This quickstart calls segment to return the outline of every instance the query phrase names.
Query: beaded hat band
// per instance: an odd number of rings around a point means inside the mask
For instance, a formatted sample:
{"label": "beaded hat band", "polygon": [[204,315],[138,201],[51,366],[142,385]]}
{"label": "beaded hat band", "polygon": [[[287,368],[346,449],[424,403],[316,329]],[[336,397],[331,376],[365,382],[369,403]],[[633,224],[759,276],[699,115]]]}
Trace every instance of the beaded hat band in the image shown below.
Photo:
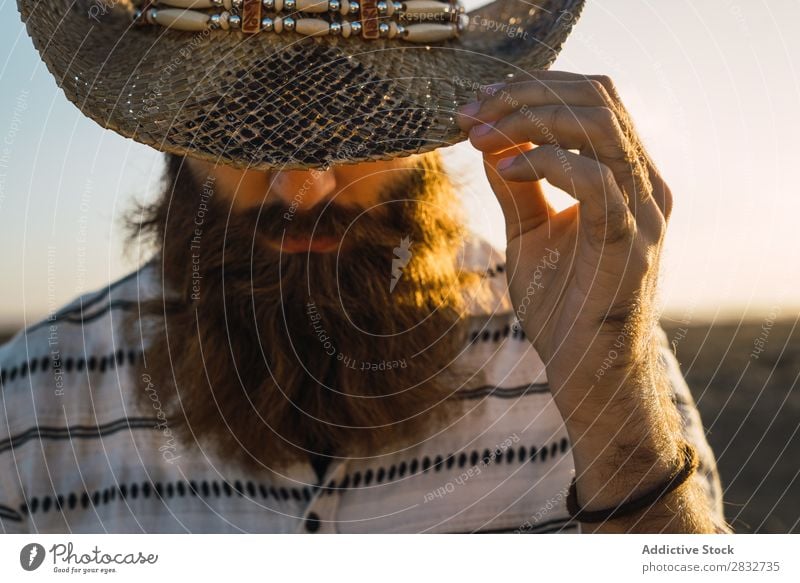
{"label": "beaded hat band", "polygon": [[155,24],[178,30],[195,32],[210,29],[232,30],[250,34],[262,32],[296,32],[304,36],[323,36],[360,37],[366,40],[382,38],[403,40],[416,43],[433,43],[455,38],[463,31],[468,21],[462,6],[455,0],[445,2],[437,0],[410,0],[403,2],[388,0],[155,0],[147,3],[133,14],[136,24]]}
{"label": "beaded hat band", "polygon": [[466,139],[456,122],[456,108],[474,98],[478,87],[551,66],[580,13],[585,0],[496,0],[472,10],[469,3],[488,0],[17,0],[19,11],[35,47],[67,98],[98,124],[156,149],[238,168],[261,169],[299,169],[387,159],[430,151]]}

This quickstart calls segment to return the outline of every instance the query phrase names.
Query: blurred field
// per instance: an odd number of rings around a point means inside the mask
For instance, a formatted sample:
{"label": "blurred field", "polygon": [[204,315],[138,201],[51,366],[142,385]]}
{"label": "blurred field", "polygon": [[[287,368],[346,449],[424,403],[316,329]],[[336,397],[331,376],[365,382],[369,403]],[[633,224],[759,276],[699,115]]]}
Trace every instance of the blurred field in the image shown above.
{"label": "blurred field", "polygon": [[769,328],[769,322],[755,322],[691,326],[665,321],[662,325],[675,346],[682,369],[700,410],[710,443],[716,454],[725,494],[726,517],[738,533],[800,533],[800,391],[797,384],[800,371],[800,327],[795,322],[778,320]]}
{"label": "blurred field", "polygon": [[[762,322],[702,324],[689,325],[665,319],[663,326],[674,345],[682,368],[700,410],[710,443],[716,453],[725,495],[727,519],[739,533],[800,533],[800,393],[797,386],[800,369],[800,327],[791,321],[777,321],[771,327]],[[0,332],[1,344],[13,331]]]}

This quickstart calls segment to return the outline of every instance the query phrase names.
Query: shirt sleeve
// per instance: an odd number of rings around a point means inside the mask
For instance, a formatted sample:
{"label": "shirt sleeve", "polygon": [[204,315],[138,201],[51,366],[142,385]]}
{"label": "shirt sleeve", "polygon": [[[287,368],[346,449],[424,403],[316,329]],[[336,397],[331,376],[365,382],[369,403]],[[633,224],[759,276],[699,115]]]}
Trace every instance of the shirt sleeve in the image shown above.
{"label": "shirt sleeve", "polygon": [[29,532],[28,517],[21,512],[20,505],[20,490],[18,476],[18,469],[16,465],[12,447],[12,437],[9,433],[5,419],[8,412],[5,408],[5,399],[0,406],[0,454],[0,534],[25,534]]}
{"label": "shirt sleeve", "polygon": [[707,441],[704,427],[694,399],[680,369],[679,364],[664,330],[659,327],[657,331],[659,338],[659,358],[666,371],[673,394],[672,398],[680,414],[684,438],[696,448],[699,460],[698,470],[692,478],[699,481],[708,499],[717,529],[719,533],[731,532],[724,518],[722,489],[714,453]]}
{"label": "shirt sleeve", "polygon": [[26,534],[30,532],[28,516],[22,512],[22,489],[20,485],[19,470],[13,446],[15,441],[10,423],[17,411],[18,402],[13,395],[20,393],[10,387],[14,381],[18,383],[23,382],[18,375],[20,357],[16,354],[15,341],[19,341],[23,333],[19,332],[10,340],[0,346],[0,534]]}
{"label": "shirt sleeve", "polygon": [[[27,518],[16,508],[10,504],[9,492],[7,488],[7,480],[4,478],[0,484],[0,533],[5,534],[25,534],[29,532]],[[0,468],[0,472],[5,476],[15,475],[12,468],[5,468]],[[6,470],[12,470],[8,473]]]}

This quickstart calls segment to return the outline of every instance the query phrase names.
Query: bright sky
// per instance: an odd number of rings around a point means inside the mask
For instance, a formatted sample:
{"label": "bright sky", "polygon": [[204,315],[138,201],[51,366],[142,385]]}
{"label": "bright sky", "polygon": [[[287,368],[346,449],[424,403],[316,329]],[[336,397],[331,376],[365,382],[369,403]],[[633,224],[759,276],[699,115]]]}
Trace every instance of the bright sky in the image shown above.
{"label": "bright sky", "polygon": [[[610,75],[616,82],[647,147],[670,184],[676,198],[664,262],[662,298],[671,316],[689,320],[749,315],[758,319],[773,311],[792,318],[798,314],[800,278],[800,190],[795,183],[800,162],[800,81],[794,60],[800,55],[800,3],[793,1],[669,1],[591,0],[556,64],[555,69]],[[161,155],[88,121],[64,97],[40,60],[19,19],[14,1],[0,0],[0,267],[4,279],[0,295],[0,325],[30,323],[74,298],[130,271],[135,265],[124,257],[116,216],[129,207],[133,197],[152,191],[161,173]],[[481,173],[478,154],[465,143],[445,151],[451,168],[472,186],[464,194],[474,227],[501,248],[504,236],[499,208]]]}

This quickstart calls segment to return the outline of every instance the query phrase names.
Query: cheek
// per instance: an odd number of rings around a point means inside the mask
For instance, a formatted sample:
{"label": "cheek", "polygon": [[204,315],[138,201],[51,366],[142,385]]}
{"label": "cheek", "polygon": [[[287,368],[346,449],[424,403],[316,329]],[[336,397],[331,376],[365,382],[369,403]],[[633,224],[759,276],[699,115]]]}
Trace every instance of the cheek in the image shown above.
{"label": "cheek", "polygon": [[341,166],[337,175],[337,181],[341,190],[339,201],[345,203],[351,203],[366,207],[373,205],[381,201],[381,194],[393,181],[398,180],[400,175],[395,168],[386,164],[372,163],[374,164],[360,165],[350,168]]}
{"label": "cheek", "polygon": [[236,206],[241,207],[249,207],[253,205],[260,204],[264,199],[267,193],[269,183],[268,174],[262,172],[244,171],[238,171],[231,169],[226,169],[226,171],[218,174],[218,186],[219,194],[229,200],[235,197]]}

